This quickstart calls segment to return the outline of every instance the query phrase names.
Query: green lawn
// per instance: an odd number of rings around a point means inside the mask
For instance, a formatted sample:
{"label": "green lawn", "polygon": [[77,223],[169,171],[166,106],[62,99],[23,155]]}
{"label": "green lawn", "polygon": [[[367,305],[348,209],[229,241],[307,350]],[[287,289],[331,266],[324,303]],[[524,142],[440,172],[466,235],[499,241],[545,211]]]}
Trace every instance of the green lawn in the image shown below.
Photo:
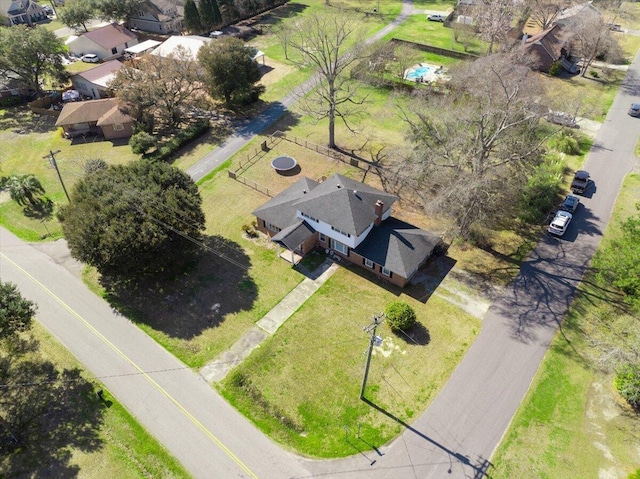
{"label": "green lawn", "polygon": [[[76,145],[61,136],[61,129],[55,128],[54,124],[55,120],[46,116],[34,115],[25,107],[17,107],[0,111],[0,140],[2,147],[0,154],[0,162],[1,174],[5,176],[15,175],[34,174],[42,184],[45,190],[45,196],[57,204],[63,205],[67,201],[55,171],[43,156],[52,151],[60,150],[56,157],[61,176],[68,191],[82,174],[85,161],[92,158],[100,158],[111,164],[127,163],[138,156],[132,155],[129,145],[115,146],[109,141],[83,143],[80,139]],[[54,215],[43,219],[37,215],[31,217],[28,211],[11,200],[5,194],[0,202],[0,223],[22,238],[31,241],[57,239],[62,235],[60,226]]]}
{"label": "green lawn", "polygon": [[[464,46],[456,41],[454,37],[454,30],[445,26],[439,22],[432,22],[427,20],[425,15],[419,14],[411,16],[385,37],[385,40],[395,38],[457,51],[464,52]],[[483,42],[476,38],[473,38],[466,52],[480,55],[486,53],[487,47]]]}
{"label": "green lawn", "polygon": [[[612,384],[613,374],[600,369],[593,361],[593,345],[584,339],[584,331],[591,330],[594,324],[603,324],[592,318],[606,318],[618,298],[604,287],[597,284],[589,274],[580,286],[574,303],[562,329],[556,336],[531,386],[502,442],[490,460],[495,465],[491,478],[543,478],[558,479],[584,477],[625,477],[640,466],[640,425],[637,414],[632,413],[615,391]],[[622,221],[629,215],[637,213],[633,205],[640,200],[640,175],[628,176],[616,205],[612,221],[605,233],[603,245],[616,235]]]}
{"label": "green lawn", "polygon": [[[178,461],[173,458],[150,434],[145,431],[127,411],[98,381],[85,371],[81,374],[85,380],[95,383],[95,390],[102,388],[105,392],[105,398],[109,407],[98,401],[94,393],[84,398],[85,404],[73,403],[73,410],[78,411],[94,408],[100,408],[100,426],[95,429],[95,438],[90,446],[86,444],[75,446],[63,443],[66,450],[56,450],[55,453],[62,458],[67,458],[67,467],[64,471],[43,469],[47,462],[45,457],[31,457],[21,464],[29,471],[30,477],[72,477],[67,474],[77,470],[78,476],[87,479],[148,477],[174,479],[191,477]],[[82,368],[70,353],[35,321],[32,330],[34,336],[40,343],[39,355],[42,360],[51,361],[59,370]],[[7,455],[0,459],[0,469],[10,477],[24,477],[24,471],[7,469]],[[71,435],[63,433],[52,437],[44,447],[56,447],[54,441]],[[80,442],[80,437],[88,432],[84,429],[77,439],[70,440]],[[55,418],[61,421],[66,418]]]}
{"label": "green lawn", "polygon": [[361,327],[371,323],[372,314],[381,312],[387,303],[396,299],[408,302],[416,311],[420,324],[410,333],[414,338],[392,334],[384,324],[377,332],[384,338],[383,345],[374,352],[365,396],[376,404],[404,421],[411,422],[436,395],[475,338],[481,322],[445,300],[432,296],[424,304],[390,287],[382,287],[370,278],[361,276],[359,269],[340,268],[281,328],[235,370],[231,372],[220,388],[227,399],[269,435],[288,447],[307,455],[322,457],[339,457],[356,453],[353,443],[345,441],[345,427],[349,428],[352,439],[360,423],[363,442],[356,441],[358,447],[366,450],[380,446],[392,439],[403,429],[398,424],[358,399],[368,338]]}

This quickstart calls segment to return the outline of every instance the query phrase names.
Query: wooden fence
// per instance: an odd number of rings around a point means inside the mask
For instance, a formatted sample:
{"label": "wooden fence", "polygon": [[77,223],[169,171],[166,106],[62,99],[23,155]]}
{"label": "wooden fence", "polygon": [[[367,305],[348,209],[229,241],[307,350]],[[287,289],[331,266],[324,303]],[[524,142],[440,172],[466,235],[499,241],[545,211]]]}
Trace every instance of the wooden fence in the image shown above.
{"label": "wooden fence", "polygon": [[377,165],[376,165],[371,162],[342,153],[324,146],[322,146],[280,131],[275,131],[272,136],[282,139],[316,152],[328,157],[363,170],[368,170],[370,167],[383,168]]}

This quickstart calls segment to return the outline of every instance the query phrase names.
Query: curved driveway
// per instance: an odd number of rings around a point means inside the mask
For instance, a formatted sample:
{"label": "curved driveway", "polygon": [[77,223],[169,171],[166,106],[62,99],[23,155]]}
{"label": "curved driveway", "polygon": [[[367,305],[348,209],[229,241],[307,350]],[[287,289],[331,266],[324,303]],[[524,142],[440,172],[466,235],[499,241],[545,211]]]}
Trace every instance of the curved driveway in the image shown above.
{"label": "curved driveway", "polygon": [[[557,329],[606,226],[622,179],[635,165],[633,150],[640,131],[640,120],[626,116],[628,105],[640,91],[639,61],[637,56],[600,132],[586,163],[594,182],[564,239],[544,238],[522,267],[520,275],[485,316],[479,337],[429,409],[389,446],[339,461],[311,461],[298,458],[280,449],[217,395],[201,377],[191,371],[122,316],[114,314],[107,304],[88,290],[82,282],[41,252],[0,228],[0,274],[3,280],[17,283],[23,295],[39,304],[38,320],[78,358],[108,389],[196,478],[258,477],[272,479],[292,477],[377,478],[414,478],[481,477],[489,467],[488,461],[532,380],[549,343]],[[356,447],[367,446],[352,438]]]}

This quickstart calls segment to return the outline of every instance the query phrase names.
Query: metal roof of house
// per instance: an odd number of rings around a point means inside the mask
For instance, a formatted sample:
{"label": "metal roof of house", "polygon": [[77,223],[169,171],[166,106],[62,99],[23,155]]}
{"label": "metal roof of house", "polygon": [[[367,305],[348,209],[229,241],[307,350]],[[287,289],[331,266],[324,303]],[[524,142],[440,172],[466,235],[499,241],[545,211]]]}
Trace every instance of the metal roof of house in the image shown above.
{"label": "metal roof of house", "polygon": [[378,226],[373,228],[366,238],[354,251],[358,254],[409,280],[421,264],[432,255],[434,250],[441,241],[441,237],[395,218],[390,217]]}
{"label": "metal roof of house", "polygon": [[176,49],[179,45],[191,53],[192,58],[196,59],[201,46],[213,40],[210,38],[195,36],[171,36],[154,50],[151,54],[163,57],[167,57],[176,54]]}
{"label": "metal roof of house", "polygon": [[133,46],[125,49],[125,52],[133,54],[141,53],[152,48],[154,48],[162,43],[162,42],[154,40],[146,40]]}
{"label": "metal roof of house", "polygon": [[83,34],[82,36],[91,40],[105,49],[111,49],[126,43],[137,38],[137,36],[124,27],[116,23],[112,23],[110,24],[89,32]]}
{"label": "metal roof of house", "polygon": [[74,75],[82,78],[89,82],[99,84],[106,87],[106,82],[99,82],[106,77],[112,78],[116,72],[125,65],[117,60],[112,60],[101,64],[83,72]]}

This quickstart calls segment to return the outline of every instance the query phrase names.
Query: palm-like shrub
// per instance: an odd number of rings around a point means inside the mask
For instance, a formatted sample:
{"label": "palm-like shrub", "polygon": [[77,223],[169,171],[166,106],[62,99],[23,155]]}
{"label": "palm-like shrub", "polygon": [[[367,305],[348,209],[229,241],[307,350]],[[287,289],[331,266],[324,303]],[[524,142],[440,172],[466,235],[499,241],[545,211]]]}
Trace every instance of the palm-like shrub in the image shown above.
{"label": "palm-like shrub", "polygon": [[38,179],[32,174],[18,176],[14,175],[9,178],[5,186],[9,188],[10,198],[21,205],[25,205],[28,203],[33,206],[37,206],[36,196],[44,193],[44,189]]}

